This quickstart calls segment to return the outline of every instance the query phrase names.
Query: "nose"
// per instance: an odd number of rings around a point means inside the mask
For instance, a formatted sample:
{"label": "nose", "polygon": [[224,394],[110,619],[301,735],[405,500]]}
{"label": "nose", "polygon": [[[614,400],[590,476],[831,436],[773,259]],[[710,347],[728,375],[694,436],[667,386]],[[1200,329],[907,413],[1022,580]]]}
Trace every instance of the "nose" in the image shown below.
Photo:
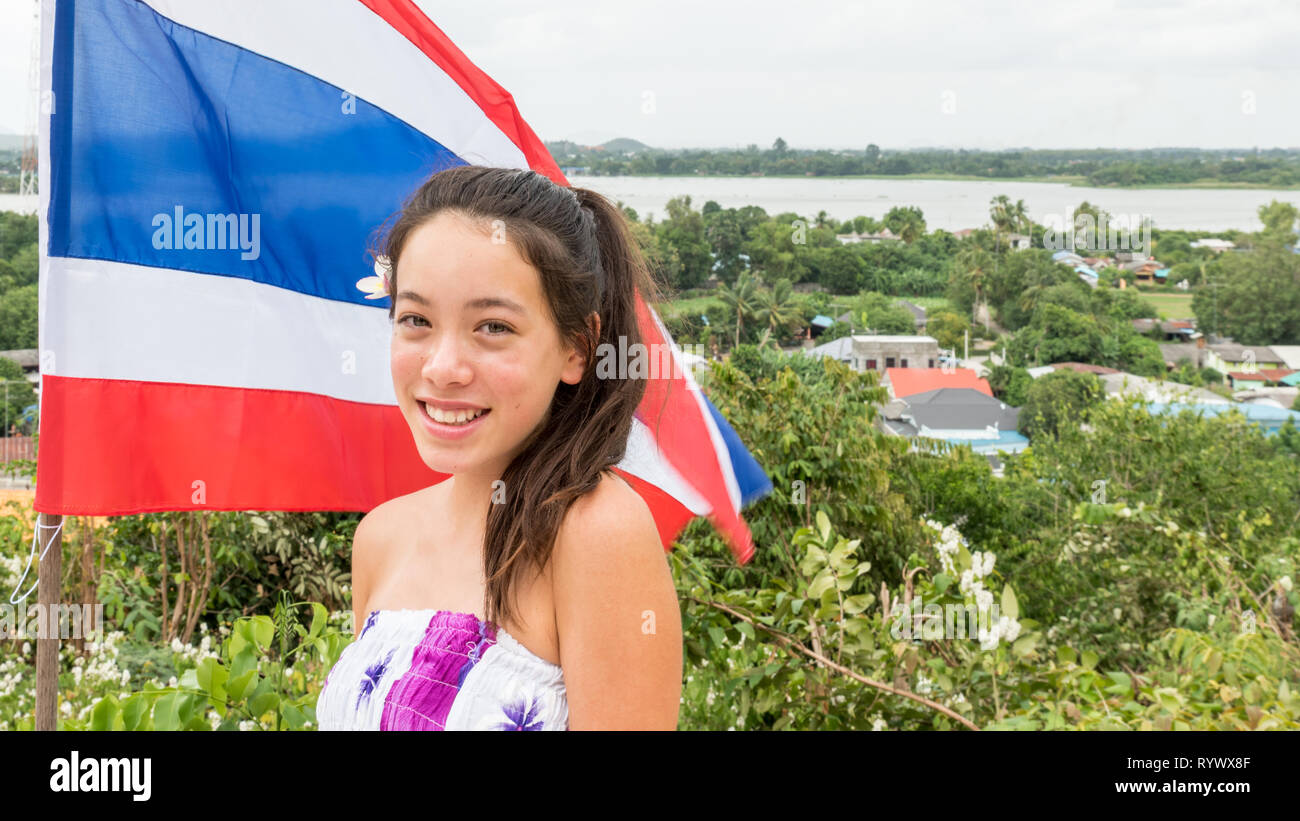
{"label": "nose", "polygon": [[422,376],[439,387],[468,384],[472,377],[472,365],[466,355],[463,342],[453,333],[448,332],[432,340],[426,350],[422,360]]}

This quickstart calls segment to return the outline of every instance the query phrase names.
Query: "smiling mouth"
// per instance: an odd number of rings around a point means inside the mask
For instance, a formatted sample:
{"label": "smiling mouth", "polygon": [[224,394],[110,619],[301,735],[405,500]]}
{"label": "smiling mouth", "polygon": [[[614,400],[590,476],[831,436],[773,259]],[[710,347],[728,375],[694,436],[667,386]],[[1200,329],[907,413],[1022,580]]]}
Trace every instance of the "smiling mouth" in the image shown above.
{"label": "smiling mouth", "polygon": [[419,404],[424,414],[437,423],[454,426],[465,425],[477,418],[490,412],[490,408],[477,410],[463,409],[452,411],[445,411],[430,406],[420,400]]}

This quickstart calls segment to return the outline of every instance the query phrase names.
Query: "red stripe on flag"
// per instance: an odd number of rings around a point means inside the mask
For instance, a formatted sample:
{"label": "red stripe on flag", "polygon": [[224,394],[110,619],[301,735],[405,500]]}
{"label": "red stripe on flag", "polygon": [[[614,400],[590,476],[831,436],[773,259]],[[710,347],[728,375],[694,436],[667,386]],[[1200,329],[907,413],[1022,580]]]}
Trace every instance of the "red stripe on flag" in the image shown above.
{"label": "red stripe on flag", "polygon": [[568,182],[542,142],[524,120],[511,94],[475,65],[452,42],[411,0],[359,0],[405,37],[436,64],[469,95],[485,114],[523,153],[530,168],[549,177],[558,184],[567,186]]}
{"label": "red stripe on flag", "polygon": [[[730,546],[738,561],[744,565],[750,558],[754,550],[751,531],[733,506],[724,477],[724,470],[704,416],[707,412],[691,391],[682,373],[686,368],[674,352],[675,373],[657,375],[647,380],[646,394],[637,412],[638,418],[649,427],[661,453],[713,508],[709,517]],[[644,300],[637,299],[638,321],[653,362],[658,360],[661,347],[672,343],[661,331]]]}
{"label": "red stripe on flag", "polygon": [[656,486],[620,468],[614,467],[614,471],[642,496],[655,519],[661,540],[666,550],[670,550],[673,542],[677,536],[695,516],[693,512],[675,498]]}
{"label": "red stripe on flag", "polygon": [[42,513],[112,515],[191,509],[312,511],[317,510],[367,511],[384,501],[437,483],[448,476],[432,471],[420,460],[410,429],[397,406],[354,402],[301,392],[42,375],[41,432],[35,509]]}
{"label": "red stripe on flag", "polygon": [[[368,511],[384,501],[436,484],[449,476],[430,470],[420,459],[409,428],[398,407],[342,400],[311,393],[42,375],[40,456],[34,510],[44,513],[70,515],[120,515],[179,510]],[[644,499],[654,516],[666,551],[694,514],[672,496],[651,483],[615,468]]]}

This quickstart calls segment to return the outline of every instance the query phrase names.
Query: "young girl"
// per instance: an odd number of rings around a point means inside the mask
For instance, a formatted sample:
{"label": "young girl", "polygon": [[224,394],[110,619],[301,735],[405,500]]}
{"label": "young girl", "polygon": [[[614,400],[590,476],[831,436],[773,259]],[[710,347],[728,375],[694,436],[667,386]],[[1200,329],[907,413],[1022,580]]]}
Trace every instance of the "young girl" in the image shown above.
{"label": "young girl", "polygon": [[422,460],[434,471],[452,475],[440,483],[375,507],[358,525],[353,546],[352,591],[357,635],[331,671],[317,703],[318,726],[327,729],[676,729],[681,694],[682,642],[679,604],[654,519],[641,496],[608,468],[621,460],[645,382],[600,377],[596,369],[598,351],[633,349],[640,340],[635,309],[636,290],[652,305],[658,292],[620,211],[594,191],[563,187],[532,171],[461,165],[434,174],[413,194],[388,234],[384,249],[393,324],[391,363],[395,394]]}

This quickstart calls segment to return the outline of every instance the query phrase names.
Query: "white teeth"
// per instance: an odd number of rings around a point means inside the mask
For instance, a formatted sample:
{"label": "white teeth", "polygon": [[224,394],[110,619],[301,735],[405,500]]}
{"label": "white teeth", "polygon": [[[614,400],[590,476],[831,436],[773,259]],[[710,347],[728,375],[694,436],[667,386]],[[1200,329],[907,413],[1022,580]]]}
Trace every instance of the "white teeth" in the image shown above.
{"label": "white teeth", "polygon": [[422,402],[426,412],[432,419],[441,423],[454,425],[465,424],[485,412],[483,409],[477,410],[462,409],[453,411],[444,411]]}

